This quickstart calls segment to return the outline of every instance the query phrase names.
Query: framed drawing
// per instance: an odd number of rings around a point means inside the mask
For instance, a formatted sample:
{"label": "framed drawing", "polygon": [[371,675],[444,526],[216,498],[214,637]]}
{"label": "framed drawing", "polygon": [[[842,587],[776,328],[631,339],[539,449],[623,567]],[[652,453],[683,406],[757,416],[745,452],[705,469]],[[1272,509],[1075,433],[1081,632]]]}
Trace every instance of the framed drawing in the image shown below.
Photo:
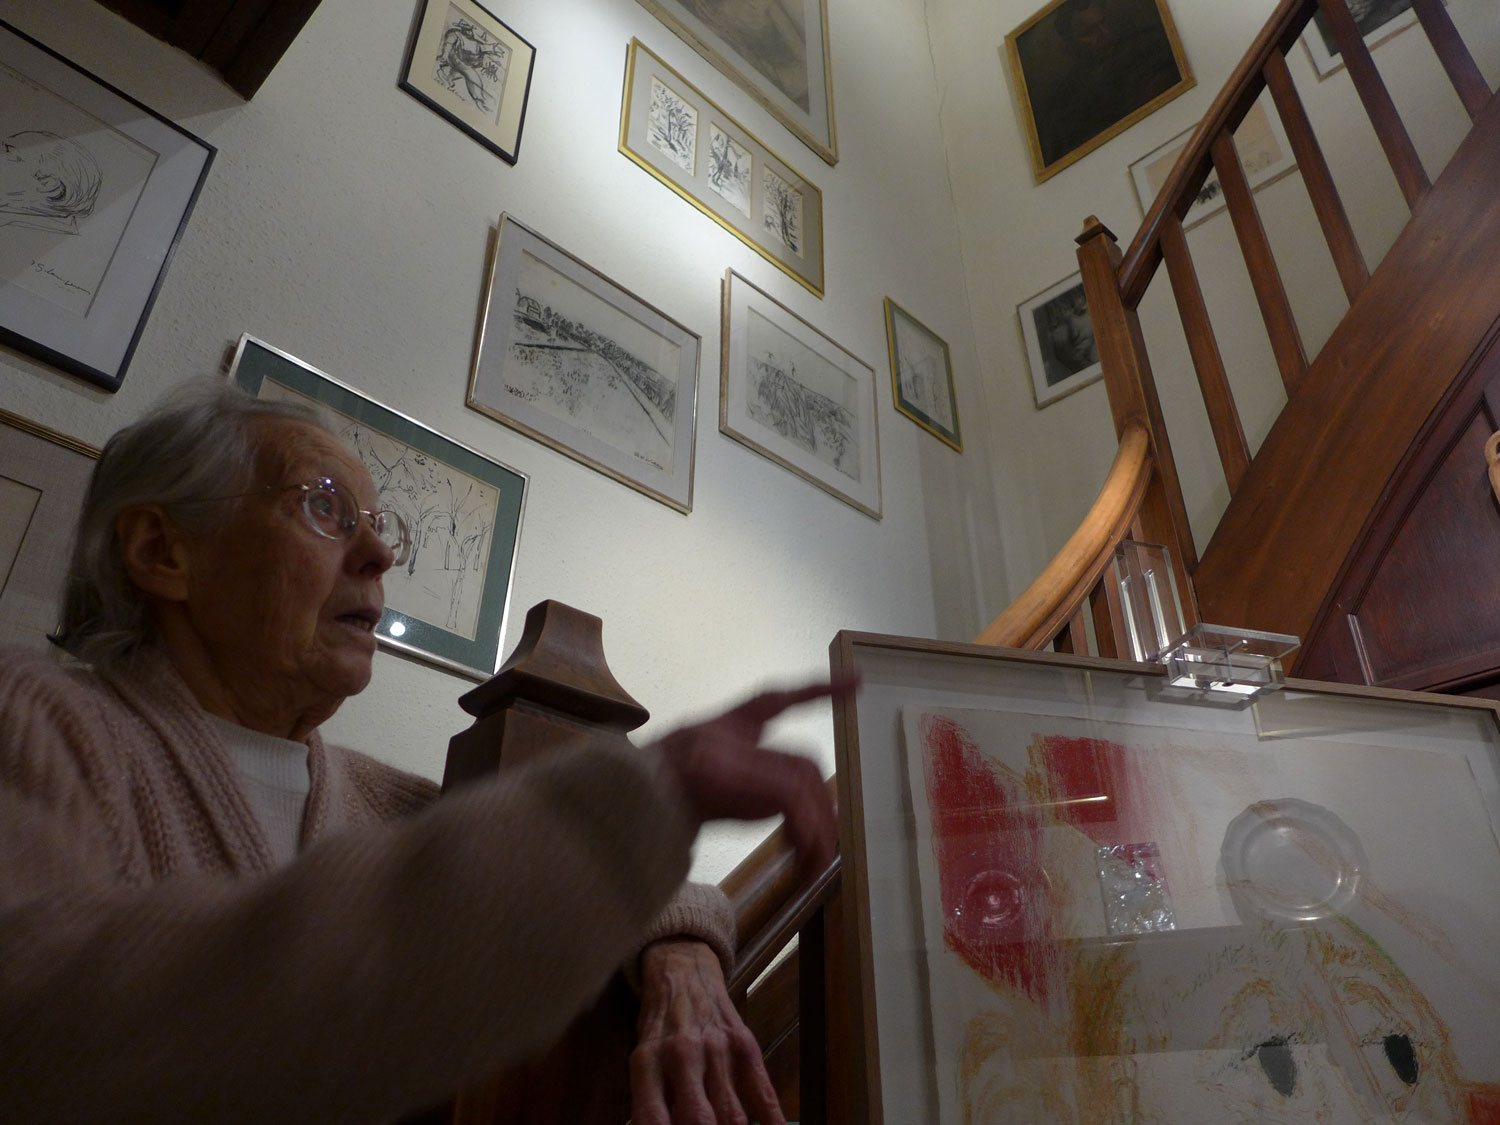
{"label": "framed drawing", "polygon": [[636,39],[631,41],[627,53],[619,146],[620,152],[821,298],[824,291],[822,192],[769,149]]}
{"label": "framed drawing", "polygon": [[534,47],[474,0],[422,0],[420,13],[400,83],[400,87],[512,165],[517,159],[535,59]]}
{"label": "framed drawing", "polygon": [[[1256,190],[1285,176],[1296,169],[1296,162],[1279,115],[1268,107],[1264,96],[1253,105],[1234,135],[1235,145],[1251,188]],[[1154,202],[1183,149],[1191,138],[1195,127],[1186,130],[1131,164],[1129,168],[1132,184],[1144,215]],[[1183,220],[1183,229],[1190,229],[1227,206],[1217,173],[1211,172]]]}
{"label": "framed drawing", "polygon": [[489,270],[466,403],[472,408],[685,514],[691,510],[697,383],[701,338],[547,239],[504,214],[492,240]]}
{"label": "framed drawing", "polygon": [[1005,49],[1030,150],[1036,182],[1044,181],[1194,86],[1195,82],[1165,0],[1054,0],[1006,36]]}
{"label": "framed drawing", "polygon": [[1036,405],[1040,408],[1102,378],[1102,365],[1099,359],[1080,274],[1076,273],[1024,302],[1017,309],[1031,374]]}
{"label": "framed drawing", "polygon": [[391,409],[288,354],[247,335],[239,340],[229,378],[255,397],[304,402],[319,410],[364,463],[376,484],[380,505],[400,512],[413,538],[410,558],[384,575],[385,608],[376,632],[380,645],[481,681],[493,675],[499,664],[527,483],[526,476]]}
{"label": "framed drawing", "polygon": [[951,358],[947,343],[887,296],[883,304],[892,378],[894,406],[902,413],[949,446],[961,452],[962,443]]}
{"label": "framed drawing", "polygon": [[745,91],[831,166],[837,162],[832,80],[828,34],[827,0],[638,0],[647,9]]}
{"label": "framed drawing", "polygon": [[211,146],[7,24],[0,22],[0,141],[4,154],[0,189],[0,341],[113,392],[119,388],[216,151]]}
{"label": "framed drawing", "polygon": [[1096,1120],[1104,1107],[1128,1107],[1120,1119],[1187,1122],[1340,1119],[1487,1121],[1500,1106],[1500,1065],[1493,1014],[1500,976],[1489,938],[1500,929],[1500,725],[1493,702],[1296,681],[1239,711],[1166,697],[1160,666],[841,632],[830,651],[836,672],[862,674],[860,696],[835,708],[836,755],[846,900],[853,922],[845,978],[862,990],[849,1087],[864,1094],[850,1117],[873,1124]]}
{"label": "framed drawing", "polygon": [[60,621],[63,581],[68,569],[73,537],[99,449],[0,408],[0,643],[43,649]]}
{"label": "framed drawing", "polygon": [[[1416,14],[1411,8],[1411,0],[1348,0],[1348,5],[1367,46],[1372,48],[1416,23]],[[1326,78],[1344,66],[1340,51],[1320,7],[1303,35],[1303,41],[1319,78]]]}
{"label": "framed drawing", "polygon": [[874,369],[730,268],[725,274],[722,289],[720,431],[872,517],[881,519],[881,485]]}

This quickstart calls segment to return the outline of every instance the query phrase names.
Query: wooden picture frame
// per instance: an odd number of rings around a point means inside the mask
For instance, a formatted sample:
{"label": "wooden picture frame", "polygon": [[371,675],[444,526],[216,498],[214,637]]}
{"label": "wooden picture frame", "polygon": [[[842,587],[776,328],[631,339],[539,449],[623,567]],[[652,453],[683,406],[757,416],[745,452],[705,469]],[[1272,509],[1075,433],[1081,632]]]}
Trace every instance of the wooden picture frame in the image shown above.
{"label": "wooden picture frame", "polygon": [[[1416,13],[1411,7],[1411,0],[1373,0],[1362,13],[1356,12],[1356,5],[1350,4],[1351,12],[1368,48],[1373,48],[1417,23]],[[1341,53],[1320,7],[1301,37],[1320,82],[1345,67]]]}
{"label": "wooden picture frame", "polygon": [[874,370],[791,310],[730,268],[722,282],[720,431],[877,520],[881,518],[881,485],[878,425]]}
{"label": "wooden picture frame", "polygon": [[1075,273],[1020,304],[1017,311],[1027,356],[1036,405],[1039,409],[1102,378],[1102,364],[1099,358],[1080,273]]}
{"label": "wooden picture frame", "polygon": [[3,130],[7,164],[19,172],[0,202],[0,342],[113,392],[120,386],[215,155],[215,148],[43,45],[0,20],[0,105],[5,106]]}
{"label": "wooden picture frame", "polygon": [[494,233],[466,405],[684,514],[691,512],[700,337],[566,250],[505,214]]}
{"label": "wooden picture frame", "polygon": [[[1252,192],[1274,182],[1296,170],[1297,162],[1279,115],[1264,94],[1252,106],[1234,135],[1235,145]],[[1182,151],[1195,131],[1194,125],[1129,165],[1131,181],[1144,216],[1154,202]],[[1216,170],[1211,172],[1183,219],[1183,229],[1191,229],[1227,206]]]}
{"label": "wooden picture frame", "polygon": [[1046,180],[1196,85],[1166,0],[1054,0],[1007,35],[1003,52],[1007,57],[1037,183]]}
{"label": "wooden picture frame", "polygon": [[9,411],[0,408],[0,643],[44,650],[61,619],[62,595],[78,520],[100,449]]}
{"label": "wooden picture frame", "polygon": [[834,674],[861,676],[859,697],[834,705],[845,923],[842,968],[853,994],[849,1072],[829,1079],[855,1096],[849,1119],[874,1124],[1076,1120],[1075,1109],[1123,1104],[1156,1121],[1258,1120],[1255,1105],[1291,1107],[1383,1072],[1400,1104],[1412,1109],[1496,1103],[1491,996],[1500,973],[1484,942],[1500,925],[1500,716],[1493,701],[1293,680],[1243,709],[1171,698],[1162,666],[842,631],[830,647]]}
{"label": "wooden picture frame", "polygon": [[535,47],[475,0],[422,0],[399,86],[405,91],[512,165],[517,161],[535,61]]}
{"label": "wooden picture frame", "polygon": [[252,336],[239,338],[228,378],[251,396],[304,403],[319,411],[368,468],[376,484],[379,506],[400,512],[413,539],[409,560],[384,575],[385,608],[375,633],[381,646],[479,681],[490,679],[499,665],[528,481],[527,476],[374,400],[349,385]]}
{"label": "wooden picture frame", "polygon": [[819,297],[824,295],[822,192],[635,38],[627,50],[618,151]]}
{"label": "wooden picture frame", "polygon": [[944,443],[961,453],[962,440],[951,355],[946,342],[888,296],[884,300],[884,314],[892,379],[893,400],[896,409]]}
{"label": "wooden picture frame", "polygon": [[750,0],[638,0],[649,11],[746,92],[829,165],[837,164],[832,71],[828,35],[827,0],[803,0],[795,4],[780,0],[760,4]]}

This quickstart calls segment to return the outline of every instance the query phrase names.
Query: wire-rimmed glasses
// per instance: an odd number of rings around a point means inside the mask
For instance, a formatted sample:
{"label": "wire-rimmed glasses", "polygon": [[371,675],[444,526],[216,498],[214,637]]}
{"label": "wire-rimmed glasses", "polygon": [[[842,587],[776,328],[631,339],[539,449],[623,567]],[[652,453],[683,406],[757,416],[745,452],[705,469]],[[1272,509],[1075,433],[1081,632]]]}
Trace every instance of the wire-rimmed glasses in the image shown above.
{"label": "wire-rimmed glasses", "polygon": [[353,494],[324,476],[302,484],[289,486],[283,490],[302,489],[302,511],[308,523],[318,534],[331,539],[346,540],[352,538],[358,529],[361,518],[368,520],[378,539],[394,552],[393,565],[401,565],[409,557],[411,541],[404,519],[396,511],[388,509],[371,511],[359,508]]}

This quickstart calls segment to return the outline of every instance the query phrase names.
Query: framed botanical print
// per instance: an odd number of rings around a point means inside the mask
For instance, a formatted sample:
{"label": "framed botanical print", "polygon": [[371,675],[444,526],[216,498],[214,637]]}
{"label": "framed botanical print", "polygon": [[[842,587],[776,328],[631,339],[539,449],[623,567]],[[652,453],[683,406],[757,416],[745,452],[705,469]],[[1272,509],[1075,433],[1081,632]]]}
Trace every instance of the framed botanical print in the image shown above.
{"label": "framed botanical print", "polygon": [[517,159],[535,59],[534,47],[475,0],[423,0],[400,87],[512,165]]}
{"label": "framed botanical print", "polygon": [[1036,405],[1040,408],[1101,378],[1102,371],[1080,274],[1075,273],[1024,302],[1017,309],[1030,368]]}
{"label": "framed botanical print", "polygon": [[682,513],[691,511],[697,382],[701,342],[699,336],[536,232],[504,214],[492,241],[490,265],[466,401],[472,408]]}
{"label": "framed botanical print", "polygon": [[722,289],[720,431],[821,488],[875,519],[881,518],[881,484],[874,370],[778,301],[732,270],[726,271]]}
{"label": "framed botanical print", "polygon": [[884,310],[895,408],[943,442],[961,453],[962,443],[951,358],[947,343],[890,298],[885,297]]}
{"label": "framed botanical print", "polygon": [[1192,87],[1195,82],[1165,0],[1054,0],[1006,36],[1005,48],[1038,183],[1044,181]]}
{"label": "framed botanical print", "polygon": [[386,606],[375,633],[381,646],[481,681],[493,675],[499,664],[527,484],[526,476],[383,405],[287,353],[246,335],[239,340],[229,378],[254,397],[304,403],[316,409],[359,457],[375,482],[380,506],[400,513],[412,538],[407,561],[383,575]]}
{"label": "framed botanical print", "polygon": [[837,162],[828,27],[827,0],[638,0],[646,8],[745,91],[831,166]]}
{"label": "framed botanical print", "polygon": [[0,341],[111,391],[119,389],[216,152],[211,146],[7,24],[0,22],[0,142],[4,155],[0,203]]}

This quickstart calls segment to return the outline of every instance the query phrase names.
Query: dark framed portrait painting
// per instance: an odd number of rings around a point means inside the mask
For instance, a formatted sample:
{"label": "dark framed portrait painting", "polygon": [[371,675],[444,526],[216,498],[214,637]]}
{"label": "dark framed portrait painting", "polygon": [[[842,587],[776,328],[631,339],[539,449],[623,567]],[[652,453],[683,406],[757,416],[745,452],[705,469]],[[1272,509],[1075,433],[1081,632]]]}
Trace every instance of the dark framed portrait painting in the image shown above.
{"label": "dark framed portrait painting", "polygon": [[1005,45],[1037,182],[1046,180],[1196,84],[1165,0],[1054,0],[1009,34]]}

